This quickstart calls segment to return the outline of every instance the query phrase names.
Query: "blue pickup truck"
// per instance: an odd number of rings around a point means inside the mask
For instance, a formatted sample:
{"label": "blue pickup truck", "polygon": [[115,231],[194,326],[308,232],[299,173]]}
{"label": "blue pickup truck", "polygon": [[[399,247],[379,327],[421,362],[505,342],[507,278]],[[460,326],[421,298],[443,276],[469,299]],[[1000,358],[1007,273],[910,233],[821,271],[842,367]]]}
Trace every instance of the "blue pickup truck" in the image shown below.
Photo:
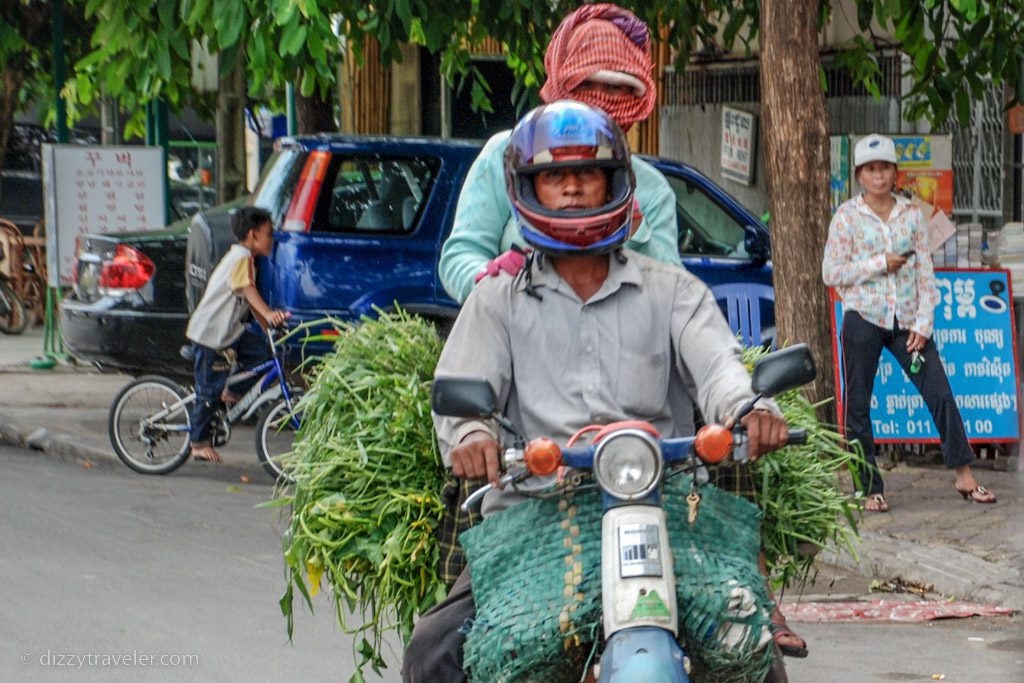
{"label": "blue pickup truck", "polygon": [[[458,195],[469,168],[482,147],[479,142],[424,139],[325,135],[281,139],[250,202],[270,210],[275,220],[275,248],[270,260],[258,264],[258,286],[270,306],[291,311],[301,321],[329,314],[350,320],[396,304],[445,326],[457,315],[458,305],[446,295],[437,274],[440,248],[451,227]],[[61,305],[61,328],[66,349],[81,360],[132,373],[156,371],[187,377],[191,369],[179,355],[189,311],[198,299],[210,271],[233,240],[227,227],[227,207],[197,213],[188,226],[183,222],[162,231],[112,235],[86,235],[80,239],[74,292]],[[754,283],[771,286],[768,230],[760,220],[697,170],[680,162],[657,158],[646,158],[664,173],[675,193],[681,253],[685,266],[713,287],[727,283]],[[764,302],[760,317],[765,328],[772,324],[771,302]]]}

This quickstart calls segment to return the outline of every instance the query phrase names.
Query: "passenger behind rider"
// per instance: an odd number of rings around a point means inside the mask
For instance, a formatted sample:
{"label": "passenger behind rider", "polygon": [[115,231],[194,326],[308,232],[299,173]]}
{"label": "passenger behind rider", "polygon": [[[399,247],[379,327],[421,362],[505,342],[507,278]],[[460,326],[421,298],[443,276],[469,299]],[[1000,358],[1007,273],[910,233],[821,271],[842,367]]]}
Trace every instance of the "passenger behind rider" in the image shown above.
{"label": "passenger behind rider", "polygon": [[[625,131],[648,117],[656,104],[656,85],[653,79],[649,27],[629,11],[612,4],[585,4],[564,18],[553,35],[544,57],[547,80],[539,94],[546,103],[570,98],[603,110]],[[438,274],[447,293],[460,303],[465,301],[477,280],[502,271],[514,274],[523,266],[523,255],[510,250],[512,246],[527,247],[512,216],[505,192],[503,157],[511,131],[503,131],[490,138],[470,169],[458,201],[453,228],[442,249]],[[625,246],[665,263],[680,264],[674,192],[663,175],[653,166],[635,156],[630,159],[637,181],[634,228]]]}
{"label": "passenger behind rider", "polygon": [[[695,403],[709,420],[731,424],[731,416],[754,395],[738,344],[707,286],[682,268],[662,263],[623,247],[632,229],[635,182],[624,134],[606,114],[577,102],[561,101],[534,109],[515,127],[504,155],[508,197],[525,241],[534,249],[518,276],[503,273],[480,282],[465,303],[439,360],[435,375],[480,377],[490,381],[502,412],[528,436],[549,436],[562,445],[582,426],[640,418],[648,421],[663,435],[692,435]],[[462,666],[463,623],[475,613],[468,569],[462,573],[446,600],[425,614],[416,626],[403,662],[403,681],[465,681]],[[443,455],[456,477],[496,480],[500,477],[499,432],[491,421],[434,417]],[[741,419],[749,434],[751,459],[786,444],[787,424],[770,402]],[[522,500],[516,491],[494,489],[483,498],[483,515],[490,516]],[[531,482],[534,488],[549,485],[550,481]]]}
{"label": "passenger behind rider", "polygon": [[279,326],[287,317],[287,312],[270,309],[256,288],[254,256],[269,256],[273,245],[271,215],[263,209],[248,206],[239,209],[231,216],[231,226],[238,243],[232,245],[211,273],[205,290],[189,321],[185,335],[194,343],[194,371],[196,399],[191,415],[191,456],[199,460],[223,462],[212,443],[211,425],[214,411],[219,401],[229,397],[223,395],[231,363],[230,356],[235,355],[244,366],[270,358],[264,338],[246,329],[245,320],[251,310],[263,326]]}

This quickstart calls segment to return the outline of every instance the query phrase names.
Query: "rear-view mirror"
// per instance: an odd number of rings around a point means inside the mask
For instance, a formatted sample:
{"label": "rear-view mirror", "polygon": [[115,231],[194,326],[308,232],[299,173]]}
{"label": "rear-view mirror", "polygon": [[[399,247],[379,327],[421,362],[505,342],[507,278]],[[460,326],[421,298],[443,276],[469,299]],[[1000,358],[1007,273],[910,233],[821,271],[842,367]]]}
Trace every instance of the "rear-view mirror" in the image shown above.
{"label": "rear-view mirror", "polygon": [[489,383],[483,379],[459,377],[440,377],[433,380],[431,394],[431,407],[435,414],[452,417],[481,418],[493,416],[497,408],[495,395]]}
{"label": "rear-view mirror", "polygon": [[798,344],[768,354],[757,361],[752,374],[752,387],[755,392],[765,397],[769,397],[811,382],[816,378],[815,362],[807,344]]}

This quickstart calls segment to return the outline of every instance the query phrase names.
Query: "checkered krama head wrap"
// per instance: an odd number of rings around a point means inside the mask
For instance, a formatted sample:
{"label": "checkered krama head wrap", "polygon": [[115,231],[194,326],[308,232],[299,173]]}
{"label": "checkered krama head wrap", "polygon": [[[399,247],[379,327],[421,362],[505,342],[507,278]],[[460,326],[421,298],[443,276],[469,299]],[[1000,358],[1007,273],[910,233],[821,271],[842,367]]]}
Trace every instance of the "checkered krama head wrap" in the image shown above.
{"label": "checkered krama head wrap", "polygon": [[[541,91],[541,98],[548,103],[563,99],[574,99],[603,110],[616,121],[623,130],[628,130],[633,124],[646,118],[655,107],[656,87],[651,75],[652,63],[649,29],[646,24],[629,11],[612,4],[583,5],[564,19],[554,33],[545,55],[547,80]],[[634,83],[634,94],[610,95],[596,90],[573,94],[575,88],[588,79],[605,80],[600,74],[623,74],[626,81]]]}

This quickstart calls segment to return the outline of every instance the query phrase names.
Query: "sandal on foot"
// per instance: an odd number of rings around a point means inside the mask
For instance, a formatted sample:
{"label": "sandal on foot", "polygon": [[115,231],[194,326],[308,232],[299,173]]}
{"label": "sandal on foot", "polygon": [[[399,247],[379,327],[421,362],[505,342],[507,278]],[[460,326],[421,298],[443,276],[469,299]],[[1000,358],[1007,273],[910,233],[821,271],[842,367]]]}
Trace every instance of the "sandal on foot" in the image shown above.
{"label": "sandal on foot", "polygon": [[955,487],[955,489],[964,499],[974,503],[985,504],[992,504],[997,502],[995,495],[991,493],[988,489],[983,486],[979,485],[970,490],[963,490]]}
{"label": "sandal on foot", "polygon": [[[808,650],[806,646],[806,641],[789,627],[781,613],[776,612],[772,617],[769,627],[773,640],[775,644],[784,656],[796,658],[805,658],[808,654]],[[795,641],[799,641],[800,645],[797,645],[792,642],[788,644],[781,642],[784,639]]]}
{"label": "sandal on foot", "polygon": [[870,512],[888,512],[889,508],[886,500],[883,494],[879,493],[877,494],[873,494],[867,497],[864,504],[864,510]]}

